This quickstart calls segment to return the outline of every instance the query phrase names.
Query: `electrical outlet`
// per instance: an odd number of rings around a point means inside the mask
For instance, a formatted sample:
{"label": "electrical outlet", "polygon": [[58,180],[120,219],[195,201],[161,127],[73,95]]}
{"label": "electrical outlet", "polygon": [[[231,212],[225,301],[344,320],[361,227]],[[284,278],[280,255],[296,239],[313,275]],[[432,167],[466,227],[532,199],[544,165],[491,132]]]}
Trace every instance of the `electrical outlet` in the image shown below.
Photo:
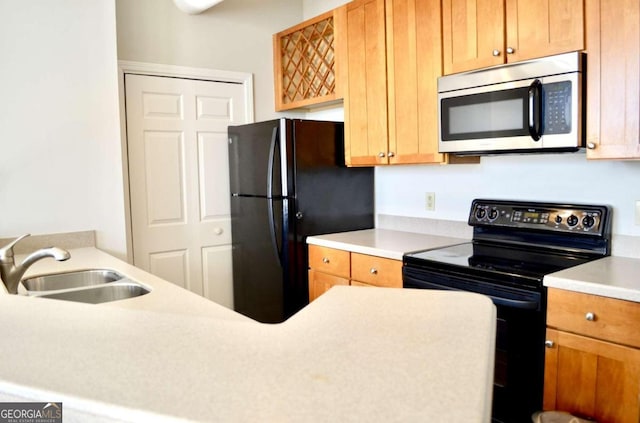
{"label": "electrical outlet", "polygon": [[640,200],[636,200],[635,203],[635,225],[640,226]]}
{"label": "electrical outlet", "polygon": [[435,209],[435,193],[433,192],[429,192],[425,193],[425,209],[428,211],[434,211]]}

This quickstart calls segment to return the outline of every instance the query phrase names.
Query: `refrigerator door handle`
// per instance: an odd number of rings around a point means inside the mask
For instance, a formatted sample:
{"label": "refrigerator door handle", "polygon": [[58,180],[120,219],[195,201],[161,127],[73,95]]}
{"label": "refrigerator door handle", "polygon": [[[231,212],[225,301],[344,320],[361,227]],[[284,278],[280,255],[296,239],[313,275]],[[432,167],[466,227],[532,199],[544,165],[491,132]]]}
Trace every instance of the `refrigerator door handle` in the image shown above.
{"label": "refrigerator door handle", "polygon": [[273,199],[273,179],[274,163],[275,155],[277,144],[278,127],[276,125],[273,129],[269,153],[269,159],[267,169],[267,196],[269,199]]}
{"label": "refrigerator door handle", "polygon": [[276,229],[276,223],[274,213],[273,200],[273,175],[275,160],[275,154],[277,146],[278,136],[278,126],[274,126],[272,133],[271,142],[269,153],[269,159],[267,170],[267,196],[269,228],[272,246],[272,250],[281,266],[282,266],[282,253],[277,238]]}
{"label": "refrigerator door handle", "polygon": [[282,257],[282,253],[280,247],[278,243],[276,231],[276,223],[274,215],[273,200],[272,198],[267,199],[268,208],[267,206],[268,212],[269,228],[272,246],[272,250],[280,265],[283,266]]}

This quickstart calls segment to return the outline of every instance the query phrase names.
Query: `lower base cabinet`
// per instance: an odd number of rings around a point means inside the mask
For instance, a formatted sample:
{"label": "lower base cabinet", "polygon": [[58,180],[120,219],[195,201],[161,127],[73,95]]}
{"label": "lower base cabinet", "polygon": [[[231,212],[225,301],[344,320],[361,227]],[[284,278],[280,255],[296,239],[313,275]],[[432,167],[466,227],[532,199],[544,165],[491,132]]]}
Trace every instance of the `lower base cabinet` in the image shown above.
{"label": "lower base cabinet", "polygon": [[350,285],[350,280],[311,269],[309,271],[309,300],[310,302],[314,300],[332,287],[338,285]]}
{"label": "lower base cabinet", "polygon": [[545,366],[544,409],[566,411],[578,416],[588,417],[602,423],[640,423],[640,347],[637,343],[639,331],[640,304],[632,302],[549,288]]}
{"label": "lower base cabinet", "polygon": [[311,302],[335,285],[370,286],[402,288],[402,261],[373,256],[313,245],[309,245],[309,301]]}

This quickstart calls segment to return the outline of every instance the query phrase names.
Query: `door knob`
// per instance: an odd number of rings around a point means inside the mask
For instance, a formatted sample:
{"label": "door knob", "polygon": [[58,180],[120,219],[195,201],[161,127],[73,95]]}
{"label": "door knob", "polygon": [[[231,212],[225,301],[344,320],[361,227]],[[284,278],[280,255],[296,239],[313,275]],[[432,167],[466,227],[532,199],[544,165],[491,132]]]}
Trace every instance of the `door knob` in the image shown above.
{"label": "door knob", "polygon": [[500,50],[496,49],[495,48],[492,52],[492,54],[495,58],[496,57],[500,56]]}
{"label": "door knob", "polygon": [[383,158],[387,156],[386,155],[384,152],[380,152],[378,155],[379,158]]}
{"label": "door knob", "polygon": [[596,317],[594,313],[592,312],[587,312],[585,315],[585,319],[588,321],[595,321],[596,319]]}
{"label": "door knob", "polygon": [[515,49],[511,47],[507,47],[506,51],[508,55],[509,54],[513,54],[515,51]]}
{"label": "door knob", "polygon": [[555,343],[551,340],[546,340],[545,343],[545,347],[549,348],[553,348],[554,344]]}

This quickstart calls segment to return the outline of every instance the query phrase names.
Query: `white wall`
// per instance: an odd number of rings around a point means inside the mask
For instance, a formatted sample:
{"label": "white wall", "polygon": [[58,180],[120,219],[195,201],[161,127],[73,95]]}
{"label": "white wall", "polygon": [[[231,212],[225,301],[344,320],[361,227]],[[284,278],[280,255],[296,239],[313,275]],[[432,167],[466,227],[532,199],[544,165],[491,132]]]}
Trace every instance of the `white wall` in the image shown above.
{"label": "white wall", "polygon": [[230,71],[251,72],[254,76],[255,121],[271,119],[279,115],[274,109],[273,54],[272,35],[302,21],[302,0],[227,0],[199,14],[189,15],[179,10],[171,0],[116,0],[118,43],[118,60],[124,60],[225,70]]}
{"label": "white wall", "polygon": [[114,0],[0,0],[0,81],[2,97],[0,104],[0,238],[17,236],[24,233],[41,234],[95,229],[98,246],[123,258],[125,253],[124,207],[117,90],[117,66]]}
{"label": "white wall", "polygon": [[[495,198],[576,203],[608,204],[614,207],[613,230],[614,234],[640,236],[640,226],[635,225],[635,201],[640,199],[640,162],[587,161],[584,153],[568,153],[564,154],[547,154],[483,157],[480,164],[471,165],[399,166],[377,167],[376,172],[376,213],[417,217],[466,221],[472,198]],[[435,211],[425,211],[425,192],[435,192]]]}

